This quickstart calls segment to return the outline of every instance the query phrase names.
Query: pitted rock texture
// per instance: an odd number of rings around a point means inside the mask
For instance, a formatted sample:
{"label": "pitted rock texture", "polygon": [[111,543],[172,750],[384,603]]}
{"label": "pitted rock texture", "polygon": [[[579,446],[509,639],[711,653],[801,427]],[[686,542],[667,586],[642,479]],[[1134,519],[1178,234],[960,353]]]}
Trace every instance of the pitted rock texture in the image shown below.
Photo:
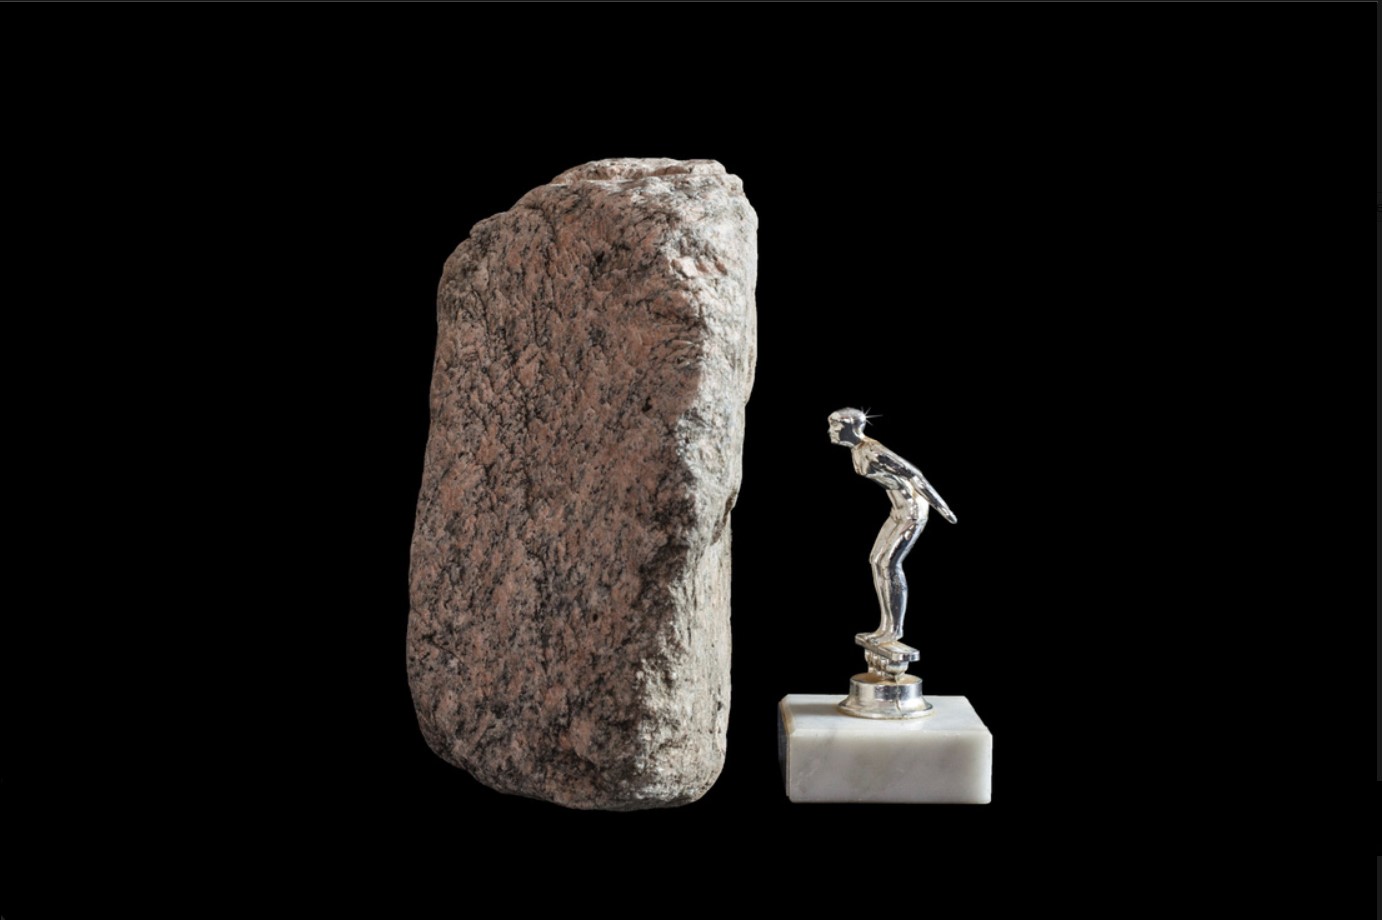
{"label": "pitted rock texture", "polygon": [[755,363],[756,217],[737,179],[712,160],[620,159],[587,163],[526,194],[511,210],[478,223],[446,263],[438,298],[438,338],[431,394],[432,419],[412,549],[408,663],[412,693],[423,734],[434,751],[492,788],[581,808],[632,809],[689,803],[707,792],[723,766],[730,691],[730,516],[740,484],[744,415]]}

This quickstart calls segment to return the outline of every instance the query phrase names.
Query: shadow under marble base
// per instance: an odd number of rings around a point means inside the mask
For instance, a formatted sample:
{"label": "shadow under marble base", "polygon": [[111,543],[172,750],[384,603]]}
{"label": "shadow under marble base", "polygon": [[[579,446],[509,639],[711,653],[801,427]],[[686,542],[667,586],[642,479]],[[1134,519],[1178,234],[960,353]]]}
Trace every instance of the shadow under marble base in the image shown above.
{"label": "shadow under marble base", "polygon": [[779,703],[779,752],[788,798],[794,802],[936,803],[985,804],[991,800],[992,735],[964,696],[927,696],[934,709],[926,718],[898,720],[867,719],[846,715],[837,708],[843,695],[791,694]]}

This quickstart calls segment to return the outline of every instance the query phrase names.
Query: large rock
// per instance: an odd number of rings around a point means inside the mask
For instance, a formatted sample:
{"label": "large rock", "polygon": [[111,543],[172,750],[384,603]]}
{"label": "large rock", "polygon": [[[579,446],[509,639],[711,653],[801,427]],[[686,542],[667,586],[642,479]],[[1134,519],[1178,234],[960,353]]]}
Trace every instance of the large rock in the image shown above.
{"label": "large rock", "polygon": [[422,732],[435,752],[494,788],[581,808],[631,809],[691,802],[709,790],[723,764],[730,692],[730,517],[740,480],[744,416],[755,360],[756,217],[735,177],[714,161],[623,159],[587,163],[526,194],[511,210],[478,223],[446,263],[438,298],[438,338],[431,395],[432,420],[412,549],[409,678]]}

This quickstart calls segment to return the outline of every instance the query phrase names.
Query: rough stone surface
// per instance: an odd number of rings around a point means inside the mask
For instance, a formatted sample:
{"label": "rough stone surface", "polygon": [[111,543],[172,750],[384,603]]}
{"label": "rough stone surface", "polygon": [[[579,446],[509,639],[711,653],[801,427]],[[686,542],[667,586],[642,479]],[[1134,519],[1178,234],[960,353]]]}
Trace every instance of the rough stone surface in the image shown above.
{"label": "rough stone surface", "polygon": [[693,802],[710,788],[723,766],[730,691],[730,515],[739,487],[744,419],[755,359],[756,218],[739,181],[715,161],[623,159],[587,163],[526,194],[512,209],[478,223],[446,263],[438,298],[438,339],[431,395],[432,421],[412,547],[408,675],[422,731],[433,750],[495,789],[582,808],[631,809]]}

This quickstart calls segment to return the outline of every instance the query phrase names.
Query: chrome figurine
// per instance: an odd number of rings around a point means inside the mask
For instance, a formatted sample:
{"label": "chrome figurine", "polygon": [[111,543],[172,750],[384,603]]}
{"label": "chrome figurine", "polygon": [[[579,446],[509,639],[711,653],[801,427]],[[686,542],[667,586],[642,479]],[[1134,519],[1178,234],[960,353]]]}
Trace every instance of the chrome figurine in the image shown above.
{"label": "chrome figurine", "polygon": [[916,467],[863,433],[868,417],[858,409],[843,409],[829,415],[829,434],[832,442],[850,448],[855,472],[885,487],[893,508],[872,549],[870,563],[881,612],[880,626],[871,633],[858,633],[854,642],[864,648],[868,672],[852,678],[850,696],[839,705],[846,713],[871,718],[915,718],[929,714],[930,705],[921,694],[921,679],[905,673],[910,663],[920,658],[917,650],[901,642],[908,595],[902,564],[925,525],[932,507],[951,523],[957,522],[954,514]]}

